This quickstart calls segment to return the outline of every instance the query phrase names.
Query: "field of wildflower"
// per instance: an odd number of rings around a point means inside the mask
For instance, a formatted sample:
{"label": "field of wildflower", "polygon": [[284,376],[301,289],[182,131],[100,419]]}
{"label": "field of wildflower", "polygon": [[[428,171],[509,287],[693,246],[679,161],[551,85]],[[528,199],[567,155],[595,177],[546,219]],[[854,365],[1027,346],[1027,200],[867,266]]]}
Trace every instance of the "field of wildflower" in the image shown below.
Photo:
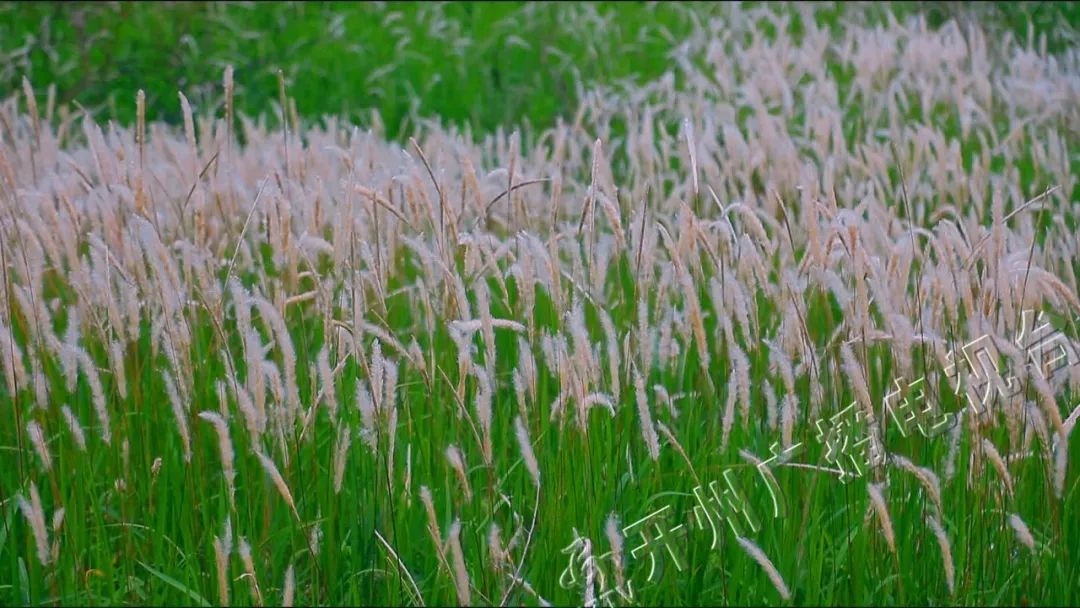
{"label": "field of wildflower", "polygon": [[[89,109],[64,71],[43,82],[27,67],[0,100],[0,605],[1068,605],[1080,602],[1080,466],[1074,430],[1080,417],[1080,46],[1069,18],[1023,35],[955,7],[925,8],[805,4],[603,6],[379,5],[325,24],[328,39],[349,41],[353,21],[405,33],[385,35],[397,58],[375,77],[313,88],[302,69],[262,72],[206,59],[190,70],[215,78],[186,89],[129,70]],[[346,54],[319,49],[314,83],[353,70]],[[19,55],[0,39],[9,66],[41,66],[40,31]],[[276,8],[207,9],[214,19],[240,24],[244,11],[271,22]],[[63,7],[29,6],[63,38]],[[473,51],[496,67],[439,70]],[[31,14],[0,6],[0,34]],[[289,4],[280,23],[323,13]],[[413,64],[433,83],[415,91]],[[154,5],[133,5],[135,23]]]}

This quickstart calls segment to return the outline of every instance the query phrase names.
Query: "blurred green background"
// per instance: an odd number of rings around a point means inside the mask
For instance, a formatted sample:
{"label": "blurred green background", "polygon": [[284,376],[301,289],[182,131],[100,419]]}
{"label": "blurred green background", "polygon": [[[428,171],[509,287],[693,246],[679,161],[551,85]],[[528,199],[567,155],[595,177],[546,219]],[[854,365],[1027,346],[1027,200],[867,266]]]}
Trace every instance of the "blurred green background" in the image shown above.
{"label": "blurred green background", "polygon": [[[366,126],[377,108],[390,136],[407,134],[419,116],[470,126],[476,133],[528,123],[543,128],[560,116],[572,115],[580,95],[579,85],[593,86],[629,78],[643,81],[662,75],[670,64],[667,53],[676,48],[691,22],[725,10],[720,4],[622,3],[444,3],[66,2],[0,3],[0,86],[5,96],[17,92],[26,74],[40,95],[55,82],[58,103],[78,103],[99,118],[129,123],[134,117],[134,94],[140,87],[146,91],[148,118],[176,122],[181,119],[177,91],[184,91],[198,112],[220,103],[223,67],[234,65],[238,109],[249,115],[265,113],[273,124],[278,96],[277,69],[282,69],[300,115],[310,120],[326,114],[341,115]],[[1074,32],[1080,22],[1080,3],[1012,3],[964,4],[914,2],[882,6],[840,4],[821,15],[837,26],[844,11],[860,10],[879,20],[889,11],[901,18],[922,11],[933,28],[961,12],[1025,38],[1029,22],[1037,33],[1046,33],[1053,52],[1075,44]]]}

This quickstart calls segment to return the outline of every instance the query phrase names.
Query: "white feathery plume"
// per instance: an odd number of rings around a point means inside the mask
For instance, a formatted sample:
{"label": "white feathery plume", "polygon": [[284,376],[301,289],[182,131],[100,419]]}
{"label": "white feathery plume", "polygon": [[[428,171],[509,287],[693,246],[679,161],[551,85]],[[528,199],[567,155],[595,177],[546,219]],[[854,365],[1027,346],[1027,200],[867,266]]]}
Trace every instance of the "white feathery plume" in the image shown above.
{"label": "white feathery plume", "polygon": [[420,497],[425,509],[425,512],[427,517],[428,529],[441,561],[445,559],[441,533],[430,490],[427,486],[422,485],[419,491]]}
{"label": "white feathery plume", "polygon": [[1067,436],[1057,436],[1057,442],[1054,451],[1054,472],[1053,481],[1055,497],[1060,499],[1063,495],[1068,467],[1068,441]]}
{"label": "white feathery plume", "polygon": [[466,501],[472,501],[472,493],[466,473],[464,461],[460,451],[455,445],[452,444],[446,447],[445,453],[446,457],[458,479],[465,493]]}
{"label": "white feathery plume", "polygon": [[322,518],[320,510],[317,514],[316,520],[310,530],[308,540],[310,552],[314,557],[318,557],[320,548],[320,542],[322,538],[322,530],[319,522]]}
{"label": "white feathery plume", "polygon": [[[451,327],[455,330],[466,336],[484,328],[484,321],[479,319],[469,319],[467,320],[454,320],[450,322]],[[527,331],[526,327],[520,323],[511,319],[489,318],[490,328],[496,328],[509,329],[519,333],[523,333]]]}
{"label": "white feathery plume", "polygon": [[635,381],[636,399],[641,430],[644,441],[648,450],[649,455],[652,460],[657,461],[659,457],[660,446],[656,429],[651,416],[646,393],[644,379],[640,372],[635,371]]}
{"label": "white feathery plume", "polygon": [[[1080,420],[1080,404],[1074,406],[1074,409],[1063,423],[1063,427],[1065,431],[1064,438],[1067,440],[1078,420]],[[1080,366],[1073,368],[1080,370]]]}
{"label": "white feathery plume", "polygon": [[477,380],[477,384],[474,399],[474,404],[478,420],[481,428],[482,444],[482,453],[485,464],[490,465],[493,457],[493,452],[491,432],[492,422],[492,400],[493,396],[490,376],[485,368],[474,364],[471,371]]}
{"label": "white feathery plume", "polygon": [[26,430],[32,444],[41,461],[43,469],[47,471],[51,470],[52,465],[52,461],[44,435],[42,428],[37,421],[32,420],[27,423]]}
{"label": "white feathery plume", "polygon": [[476,308],[480,318],[480,322],[485,348],[485,368],[493,371],[496,360],[496,352],[494,327],[490,309],[490,295],[486,280],[480,280],[475,283]]}
{"label": "white feathery plume", "polygon": [[77,349],[76,355],[79,365],[86,377],[91,390],[92,403],[101,425],[101,433],[102,439],[107,445],[111,444],[111,419],[107,408],[103,390],[97,370],[90,358],[83,349]]}
{"label": "white feathery plume", "polygon": [[637,309],[637,328],[635,337],[639,356],[639,363],[642,369],[647,371],[652,369],[654,352],[651,326],[649,322],[648,305],[646,300],[643,296],[639,298]]}
{"label": "white feathery plume", "polygon": [[1048,381],[1039,373],[1030,374],[1031,383],[1038,397],[1037,401],[1049,420],[1057,434],[1064,436],[1066,431],[1053,390]]}
{"label": "white feathery plume", "polygon": [[264,321],[273,329],[275,340],[275,346],[281,351],[284,374],[286,403],[290,421],[300,406],[300,401],[296,378],[296,355],[292,340],[281,314],[273,304],[261,297],[255,297],[251,300],[257,307]]}
{"label": "white feathery plume", "polygon": [[40,132],[40,117],[36,97],[29,79],[24,75],[21,82],[30,115],[35,137],[39,146],[41,137]]}
{"label": "white feathery plume", "polygon": [[584,397],[582,409],[586,412],[593,407],[598,406],[603,406],[608,410],[612,417],[615,417],[614,401],[612,396],[602,393],[590,393]]}
{"label": "white feathery plume", "polygon": [[210,411],[202,411],[198,417],[208,422],[214,427],[218,437],[219,450],[222,463],[223,474],[227,484],[230,506],[235,510],[235,478],[236,474],[234,464],[235,457],[228,425],[222,416],[216,412]]}
{"label": "white feathery plume", "polygon": [[165,373],[163,379],[168,397],[176,420],[179,433],[182,442],[184,461],[190,463],[192,456],[191,439],[187,421],[187,413],[182,403],[176,387],[170,374]]}
{"label": "white feathery plume", "polygon": [[37,357],[32,350],[30,354],[32,373],[33,387],[35,398],[33,406],[43,409],[48,409],[50,401],[46,377],[43,372],[41,363],[38,356]]}
{"label": "white feathery plume", "polygon": [[232,385],[235,389],[234,395],[237,403],[237,407],[240,411],[244,419],[245,425],[250,439],[254,442],[258,441],[265,429],[266,418],[256,406],[253,402],[247,388],[237,382],[233,382]]}
{"label": "white feathery plume", "polygon": [[222,537],[215,536],[213,542],[217,572],[217,579],[219,598],[220,604],[225,607],[229,607],[229,590],[228,567],[228,559],[232,551],[232,532],[230,520],[226,519],[224,534]]}
{"label": "white feathery plume", "polygon": [[770,430],[776,430],[778,424],[780,413],[778,409],[776,393],[771,381],[765,379],[765,385],[763,389],[764,396],[766,400],[766,422]]}
{"label": "white feathery plume", "polygon": [[290,563],[285,574],[283,594],[282,605],[284,607],[289,607],[293,606],[295,593],[295,577],[294,566]]}
{"label": "white feathery plume", "polygon": [[946,581],[950,594],[954,593],[955,585],[955,574],[950,542],[941,524],[936,517],[928,517],[927,521],[939,544],[942,555],[943,565]]}
{"label": "white feathery plume", "polygon": [[361,416],[361,437],[374,452],[376,446],[377,430],[375,405],[371,394],[363,381],[357,379],[356,388],[356,404]]}
{"label": "white feathery plume", "polygon": [[335,494],[339,494],[342,486],[348,454],[351,443],[351,430],[348,426],[344,426],[340,429],[334,460],[334,477],[333,482]]}
{"label": "white feathery plume", "polygon": [[39,493],[35,484],[31,481],[30,488],[30,502],[26,501],[22,495],[16,495],[16,502],[18,507],[23,514],[30,526],[34,540],[39,561],[43,566],[47,566],[51,563],[51,559],[44,513]]}
{"label": "white feathery plume", "polygon": [[522,457],[525,467],[536,486],[540,487],[540,473],[539,468],[528,434],[527,429],[521,417],[517,415],[514,422],[516,435]]}
{"label": "white feathery plume", "polygon": [[876,513],[884,536],[891,552],[896,554],[895,537],[892,524],[885,501],[880,488],[880,484],[869,483],[867,487],[873,509]]}
{"label": "white feathery plume", "polygon": [[731,378],[728,389],[737,391],[740,409],[744,426],[749,423],[750,397],[750,365],[749,360],[743,351],[732,341],[729,345],[732,367]]}
{"label": "white feathery plume", "polygon": [[1018,514],[1014,513],[1009,515],[1008,521],[1010,525],[1014,530],[1018,541],[1034,553],[1035,549],[1035,541],[1028,527]]}
{"label": "white feathery plume", "polygon": [[251,393],[254,407],[258,414],[255,418],[259,432],[266,431],[266,380],[262,371],[262,341],[254,327],[248,327],[243,336],[244,356],[244,364],[246,368],[245,381],[247,392]]}
{"label": "white feathery plume", "polygon": [[448,543],[453,565],[453,571],[455,587],[459,604],[464,606],[471,605],[470,581],[466,569],[463,553],[460,542],[460,533],[461,525],[459,520],[455,520],[449,529],[448,538]]}
{"label": "white feathery plume", "polygon": [[1003,459],[994,445],[989,439],[983,438],[981,443],[985,455],[994,467],[1002,481],[1009,496],[1013,496],[1013,490],[1014,486],[1012,478]]}
{"label": "white feathery plume", "polygon": [[676,451],[683,459],[691,469],[691,473],[696,476],[693,470],[692,464],[685,450],[673,433],[663,422],[657,421],[655,424],[658,431],[663,435],[670,445],[672,445]]}
{"label": "white feathery plume", "polygon": [[618,402],[620,397],[620,389],[621,385],[619,372],[620,362],[618,340],[615,328],[610,315],[604,308],[599,309],[599,315],[605,338],[605,345],[608,365],[609,379],[613,401]]}
{"label": "white feathery plume", "polygon": [[535,403],[537,395],[537,374],[536,363],[533,354],[533,348],[529,341],[523,336],[518,336],[518,342],[519,362],[516,371],[519,371],[531,403]]}
{"label": "white feathery plume", "polygon": [[[16,343],[8,328],[0,321],[0,366],[5,370],[4,377],[8,394],[15,394],[15,387],[26,385],[26,373],[22,351]],[[68,375],[66,365],[64,374]]]}
{"label": "white feathery plume", "polygon": [[284,479],[278,470],[272,459],[260,450],[256,450],[255,454],[258,458],[264,469],[271,478],[278,491],[289,507],[296,519],[300,520],[292,495]]}
{"label": "white feathery plume", "polygon": [[57,344],[55,349],[58,353],[65,379],[66,387],[69,392],[74,392],[77,384],[77,376],[79,363],[78,358],[78,342],[80,338],[78,309],[76,308],[68,315],[67,325],[62,344]]}
{"label": "white feathery plume", "polygon": [[253,594],[254,594],[256,605],[260,606],[264,605],[263,597],[258,582],[255,570],[250,546],[245,537],[240,537],[238,552],[245,570],[246,577],[250,579]]}
{"label": "white feathery plume", "polygon": [[624,540],[619,528],[617,519],[615,513],[610,513],[605,524],[605,532],[610,546],[615,567],[615,574],[617,589],[621,590],[626,587],[626,583],[624,569]]}
{"label": "white feathery plume", "polygon": [[872,429],[876,428],[876,418],[872,401],[863,371],[849,345],[845,343],[841,345],[841,354],[843,361],[843,369],[849,380],[859,403],[864,413],[868,427]]}
{"label": "white feathery plume", "polygon": [[526,388],[520,372],[519,368],[515,368],[511,373],[511,382],[514,390],[515,400],[517,404],[520,416],[527,416],[528,407],[525,405],[530,401],[526,394]]}
{"label": "white feathery plume", "polygon": [[689,156],[693,195],[696,198],[699,194],[699,186],[697,148],[694,133],[694,129],[688,117],[683,119],[683,130]]}
{"label": "white feathery plume", "polygon": [[721,450],[726,450],[731,430],[734,424],[736,409],[737,391],[733,385],[733,382],[729,382],[722,420]]}
{"label": "white feathery plume", "polygon": [[108,357],[113,375],[113,386],[115,386],[121,399],[127,399],[127,383],[124,364],[123,346],[117,341],[111,341],[108,353]]}
{"label": "white feathery plume", "polygon": [[[596,581],[596,574],[598,570],[595,559],[592,554],[592,542],[587,536],[580,539],[582,544],[581,555],[581,561],[585,566],[584,579],[583,600],[582,605],[586,607],[591,607],[596,605],[594,588]],[[575,528],[575,537],[577,537],[577,532]]]}
{"label": "white feathery plume", "polygon": [[790,600],[791,595],[789,590],[780,574],[771,561],[757,545],[750,540],[737,535],[736,540],[749,556],[761,566],[784,601]]}
{"label": "white feathery plume", "polygon": [[934,472],[928,468],[920,467],[916,465],[906,458],[895,453],[891,458],[893,462],[916,477],[934,503],[939,517],[941,516],[942,510],[942,502],[940,486],[940,481]]}
{"label": "white feathery plume", "polygon": [[60,507],[54,511],[51,523],[51,528],[54,540],[51,546],[50,561],[55,564],[59,559],[60,537],[59,532],[64,520],[66,512],[64,508]]}
{"label": "white feathery plume", "polygon": [[61,410],[76,446],[79,450],[85,452],[86,448],[86,444],[85,435],[81,425],[75,415],[67,405],[62,405]]}
{"label": "white feathery plume", "polygon": [[334,377],[329,361],[329,348],[325,346],[320,350],[317,357],[317,364],[318,372],[322,386],[322,394],[330,416],[331,421],[337,421],[338,405]]}
{"label": "white feathery plume", "polygon": [[493,522],[489,528],[488,541],[488,551],[496,571],[502,571],[506,557],[506,553],[502,546],[500,529],[497,523]]}
{"label": "white feathery plume", "polygon": [[782,439],[782,444],[785,449],[792,445],[794,432],[794,426],[796,418],[798,414],[798,407],[799,401],[797,396],[793,393],[786,393],[782,399],[781,404],[780,423]]}

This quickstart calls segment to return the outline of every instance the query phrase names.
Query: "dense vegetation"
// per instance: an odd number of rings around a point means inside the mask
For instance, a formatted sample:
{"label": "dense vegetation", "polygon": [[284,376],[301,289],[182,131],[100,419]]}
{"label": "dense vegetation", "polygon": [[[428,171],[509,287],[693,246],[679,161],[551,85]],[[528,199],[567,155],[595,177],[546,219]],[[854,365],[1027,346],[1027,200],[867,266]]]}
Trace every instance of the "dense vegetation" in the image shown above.
{"label": "dense vegetation", "polygon": [[[0,605],[258,605],[651,604],[932,605],[1075,604],[1080,596],[1080,433],[1080,298],[1080,62],[1073,6],[842,5],[303,5],[298,4],[0,5],[0,76],[11,92],[0,107]],[[642,552],[642,519],[664,533]]]}
{"label": "dense vegetation", "polygon": [[[184,91],[196,111],[221,107],[221,72],[227,64],[236,70],[236,109],[249,115],[268,114],[272,123],[278,114],[278,70],[282,70],[301,117],[315,120],[329,113],[369,126],[376,111],[390,136],[407,136],[418,124],[417,117],[465,126],[480,132],[520,129],[526,121],[537,128],[549,127],[559,117],[571,119],[586,89],[621,81],[649,82],[672,68],[671,53],[684,42],[694,23],[723,11],[707,2],[683,7],[666,3],[538,3],[504,2],[447,3],[327,2],[279,3],[231,2],[2,2],[0,10],[0,87],[15,92],[25,74],[40,90],[55,84],[58,102],[77,102],[99,119],[131,125],[136,115],[131,92],[143,88],[147,97],[147,119],[180,124],[181,113],[175,92]],[[953,3],[907,2],[854,8],[843,4],[819,8],[814,15],[816,25],[840,33],[844,11],[857,12],[866,25],[923,13],[933,29],[953,18],[978,21],[992,33],[1009,31],[1022,40],[1031,31],[1046,36],[1050,53],[1077,44],[1074,33],[1080,25],[1080,5],[1065,2],[989,3],[967,7]],[[792,34],[801,30],[797,11],[793,11]]]}

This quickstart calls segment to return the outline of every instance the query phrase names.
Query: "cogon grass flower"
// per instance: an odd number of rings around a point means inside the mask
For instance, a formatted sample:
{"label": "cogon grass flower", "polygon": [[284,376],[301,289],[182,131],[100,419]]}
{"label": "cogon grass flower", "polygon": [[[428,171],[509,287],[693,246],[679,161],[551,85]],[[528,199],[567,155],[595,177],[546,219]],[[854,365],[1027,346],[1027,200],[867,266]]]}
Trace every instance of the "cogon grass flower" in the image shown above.
{"label": "cogon grass flower", "polygon": [[454,582],[458,600],[463,605],[470,605],[471,601],[470,581],[466,568],[463,554],[460,542],[460,536],[461,524],[456,519],[449,529],[448,543],[453,565]]}
{"label": "cogon grass flower", "polygon": [[[344,478],[349,450],[351,443],[351,431],[349,427],[343,426],[340,430],[334,457],[333,480],[333,485],[335,494],[340,494]],[[408,480],[405,484],[408,485]]]}
{"label": "cogon grass flower", "polygon": [[939,518],[942,512],[942,502],[940,481],[935,473],[930,469],[923,467],[919,467],[906,458],[900,455],[892,455],[890,459],[900,467],[914,475],[924,488],[927,494],[933,502],[937,511]]}
{"label": "cogon grass flower", "polygon": [[234,482],[236,475],[234,464],[235,457],[227,423],[218,413],[210,411],[199,412],[198,417],[210,423],[214,428],[218,436],[219,450],[222,463],[222,470],[228,488],[230,505],[235,509],[235,486]]}
{"label": "cogon grass flower", "polygon": [[31,498],[29,502],[21,495],[16,496],[16,504],[29,524],[31,529],[39,561],[43,566],[47,566],[52,562],[44,513],[39,493],[35,484],[31,482],[29,492]]}
{"label": "cogon grass flower", "polygon": [[213,543],[217,573],[218,597],[219,601],[222,606],[229,606],[228,560],[232,550],[232,532],[230,520],[226,519],[223,536],[219,537],[215,535]]}
{"label": "cogon grass flower", "polygon": [[499,526],[493,522],[489,528],[488,541],[488,548],[489,556],[496,571],[501,571],[506,559],[506,553],[502,545],[501,535]]}
{"label": "cogon grass flower", "polygon": [[927,522],[934,534],[938,542],[942,554],[943,566],[947,586],[950,594],[955,592],[955,574],[950,542],[940,522],[935,517],[928,517]]}
{"label": "cogon grass flower", "polygon": [[419,492],[421,500],[424,506],[427,519],[429,533],[435,546],[441,561],[445,558],[441,539],[442,535],[440,530],[432,496],[430,489],[426,486],[421,486]]}
{"label": "cogon grass flower", "polygon": [[78,349],[76,355],[79,366],[85,375],[91,390],[92,403],[101,425],[101,437],[105,444],[111,444],[112,433],[111,428],[111,418],[106,403],[104,393],[96,367],[85,351]]}
{"label": "cogon grass flower", "polygon": [[527,430],[521,417],[517,416],[514,421],[516,438],[518,442],[522,458],[526,469],[534,484],[538,487],[540,486],[540,470],[528,434]]}
{"label": "cogon grass flower", "polygon": [[876,512],[878,521],[885,539],[891,552],[895,555],[896,553],[895,536],[891,518],[883,496],[881,491],[880,484],[876,484],[870,483],[867,487],[873,509]]}
{"label": "cogon grass flower", "polygon": [[295,573],[293,564],[290,564],[286,570],[283,589],[282,607],[289,607],[293,606],[295,595]]}
{"label": "cogon grass flower", "polygon": [[52,470],[52,461],[44,435],[43,431],[39,423],[34,420],[27,422],[26,430],[32,444],[39,457],[42,467],[46,471]]}
{"label": "cogon grass flower", "polygon": [[1028,527],[1018,514],[1014,513],[1009,515],[1008,521],[1015,533],[1017,540],[1031,551],[1035,553],[1035,541]]}
{"label": "cogon grass flower", "polygon": [[605,531],[612,553],[615,569],[615,576],[617,589],[623,589],[627,583],[624,570],[624,539],[618,526],[618,522],[613,512],[608,517],[605,523]]}
{"label": "cogon grass flower", "polygon": [[642,435],[650,457],[654,461],[658,460],[660,447],[657,433],[650,413],[645,386],[645,382],[640,372],[635,372],[635,381],[636,399],[640,426]]}
{"label": "cogon grass flower", "polygon": [[446,457],[458,479],[465,493],[466,501],[472,501],[472,492],[467,477],[463,458],[458,448],[453,445],[448,445],[445,451]]}
{"label": "cogon grass flower", "polygon": [[255,454],[265,471],[270,477],[279,493],[286,503],[297,520],[300,520],[291,491],[271,458],[260,450],[256,450]]}
{"label": "cogon grass flower", "polygon": [[784,601],[790,600],[791,596],[790,592],[779,572],[760,548],[752,541],[739,535],[736,539],[739,544],[749,556],[761,566],[768,576],[774,587]]}
{"label": "cogon grass flower", "polygon": [[994,445],[989,439],[984,438],[982,441],[983,452],[994,467],[1000,478],[1008,495],[1012,496],[1014,491],[1013,480],[1008,470],[1007,466]]}
{"label": "cogon grass flower", "polygon": [[264,605],[263,595],[259,586],[250,545],[245,537],[240,537],[238,552],[245,571],[245,576],[249,579],[253,595],[256,605],[260,606]]}

